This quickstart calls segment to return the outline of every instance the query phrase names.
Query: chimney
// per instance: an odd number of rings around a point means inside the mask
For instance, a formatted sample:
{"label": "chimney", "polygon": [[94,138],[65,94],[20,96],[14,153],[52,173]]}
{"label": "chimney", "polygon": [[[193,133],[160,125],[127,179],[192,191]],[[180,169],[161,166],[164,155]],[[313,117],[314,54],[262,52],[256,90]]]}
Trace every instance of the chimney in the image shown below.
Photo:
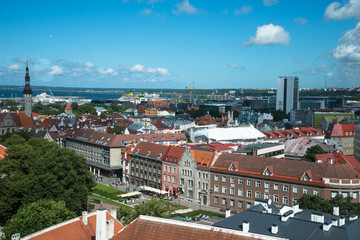
{"label": "chimney", "polygon": [[324,215],[315,213],[311,213],[311,221],[313,222],[324,223]]}
{"label": "chimney", "polygon": [[244,233],[248,233],[249,231],[249,222],[245,221],[244,221],[242,225],[242,230]]}
{"label": "chimney", "polygon": [[286,222],[291,216],[293,214],[293,210],[290,210],[286,212],[281,216],[281,221],[284,222]]}
{"label": "chimney", "polygon": [[230,207],[227,207],[226,212],[226,218],[230,217],[231,211],[230,212]]}
{"label": "chimney", "polygon": [[273,224],[271,227],[271,233],[273,234],[277,234],[278,230],[278,225],[277,224]]}
{"label": "chimney", "polygon": [[115,220],[111,219],[107,221],[106,222],[106,239],[109,239],[113,237],[114,233],[114,221]]}
{"label": "chimney", "polygon": [[106,240],[106,209],[101,206],[98,210],[97,208],[96,223],[96,240]]}
{"label": "chimney", "polygon": [[345,225],[345,219],[344,215],[341,215],[339,219],[339,224],[337,225],[341,226]]}
{"label": "chimney", "polygon": [[114,208],[112,208],[110,213],[111,215],[114,219],[117,219],[117,210]]}
{"label": "chimney", "polygon": [[84,225],[87,225],[88,223],[88,212],[87,211],[83,211],[82,214],[82,221]]}
{"label": "chimney", "polygon": [[359,219],[358,218],[358,216],[354,214],[353,214],[349,216],[349,220],[352,221]]}
{"label": "chimney", "polygon": [[328,232],[330,229],[332,225],[332,221],[331,220],[327,220],[322,226],[323,227],[323,231],[324,231]]}
{"label": "chimney", "polygon": [[294,214],[298,213],[299,211],[300,213],[299,202],[296,202],[295,204],[294,202],[293,209]]}
{"label": "chimney", "polygon": [[339,207],[336,203],[333,207],[333,215],[335,216],[339,216]]}

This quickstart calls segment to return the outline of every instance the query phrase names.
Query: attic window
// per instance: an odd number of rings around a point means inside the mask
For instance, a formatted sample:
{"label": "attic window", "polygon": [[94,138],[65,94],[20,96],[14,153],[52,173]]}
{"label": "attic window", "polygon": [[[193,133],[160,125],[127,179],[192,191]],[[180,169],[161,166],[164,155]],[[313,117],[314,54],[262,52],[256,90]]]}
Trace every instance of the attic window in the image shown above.
{"label": "attic window", "polygon": [[110,141],[110,138],[108,138],[107,141]]}
{"label": "attic window", "polygon": [[158,156],[158,160],[159,159],[162,157],[162,153],[161,152]]}
{"label": "attic window", "polygon": [[137,149],[135,154],[138,154],[140,150],[141,149]]}
{"label": "attic window", "polygon": [[146,156],[149,156],[151,152],[152,151],[148,151]]}

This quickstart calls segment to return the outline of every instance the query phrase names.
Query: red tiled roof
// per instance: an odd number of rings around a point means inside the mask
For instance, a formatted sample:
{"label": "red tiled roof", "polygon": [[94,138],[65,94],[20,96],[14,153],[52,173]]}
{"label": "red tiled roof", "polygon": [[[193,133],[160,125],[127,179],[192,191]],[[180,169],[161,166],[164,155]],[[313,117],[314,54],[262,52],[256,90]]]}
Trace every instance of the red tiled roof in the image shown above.
{"label": "red tiled roof", "polygon": [[169,149],[169,146],[162,145],[160,144],[156,144],[145,142],[142,142],[138,143],[133,151],[134,154],[139,155],[145,156],[157,159],[160,155],[161,153],[161,157],[158,159],[162,161],[166,155]]}
{"label": "red tiled roof", "polygon": [[[82,217],[78,217],[40,231],[26,237],[27,239],[36,240],[53,240],[66,239],[87,240],[92,239],[93,236],[96,236],[96,212],[89,214],[88,219],[88,223],[86,226],[82,221]],[[114,219],[114,234],[114,235],[124,228],[119,221],[115,220],[107,211],[106,216],[106,220]]]}
{"label": "red tiled roof", "polygon": [[69,102],[65,108],[65,110],[72,110],[72,108]]}
{"label": "red tiled roof", "polygon": [[[222,153],[212,166],[211,170],[226,172],[229,172],[229,168],[232,163],[238,161],[239,163],[239,169],[235,173],[266,177],[266,178],[285,179],[288,181],[299,181],[303,174],[311,169],[312,181],[306,183],[310,183],[316,185],[324,185],[322,178],[351,179],[358,179],[359,177],[360,169],[354,167],[348,163],[328,165],[329,164],[320,164],[311,162],[283,159],[279,159],[255,156],[227,153]],[[264,170],[271,165],[273,166],[274,175],[270,176],[263,175]]]}
{"label": "red tiled roof", "polygon": [[331,134],[331,137],[354,137],[355,127],[359,125],[360,125],[360,123],[347,123],[339,124],[341,123],[338,123],[334,124]]}
{"label": "red tiled roof", "polygon": [[353,166],[357,168],[360,168],[360,163],[352,156],[346,156],[341,152],[337,150],[333,151],[334,152],[323,154],[315,154],[315,157],[316,161],[320,161],[325,164],[329,164],[328,160],[331,159],[333,160],[333,164],[337,164],[348,163]]}
{"label": "red tiled roof", "polygon": [[228,229],[214,227],[191,223],[187,223],[175,220],[158,218],[145,216],[141,216],[130,224],[120,232],[113,237],[112,240],[140,240],[144,239],[151,240],[222,240],[244,240],[257,239],[257,236],[251,237],[242,236],[242,231],[235,231]]}
{"label": "red tiled roof", "polygon": [[165,157],[163,161],[168,162],[176,163],[176,165],[182,156],[185,150],[185,148],[181,147],[171,146],[170,145],[169,150]]}
{"label": "red tiled roof", "polygon": [[0,144],[0,160],[4,159],[5,155],[5,153],[6,147]]}
{"label": "red tiled roof", "polygon": [[312,127],[302,127],[298,129],[284,130],[266,131],[262,131],[262,133],[266,136],[265,139],[269,139],[286,138],[295,138],[307,136],[311,137],[312,136],[320,136],[325,135],[323,132]]}
{"label": "red tiled roof", "polygon": [[215,153],[213,152],[204,151],[191,149],[192,154],[196,163],[198,168],[205,168],[205,169],[209,168],[211,164],[213,159],[214,159]]}

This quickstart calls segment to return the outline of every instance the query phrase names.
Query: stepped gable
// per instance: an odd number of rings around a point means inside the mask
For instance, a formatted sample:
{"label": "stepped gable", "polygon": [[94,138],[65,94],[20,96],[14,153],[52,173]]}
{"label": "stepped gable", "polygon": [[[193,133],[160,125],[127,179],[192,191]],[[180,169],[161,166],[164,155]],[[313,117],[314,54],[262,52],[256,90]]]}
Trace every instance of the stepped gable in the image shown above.
{"label": "stepped gable", "polygon": [[213,165],[211,169],[217,171],[223,171],[227,172],[230,166],[234,162],[238,162],[239,167],[237,171],[238,173],[247,174],[255,176],[259,176],[263,175],[265,169],[269,166],[273,166],[273,176],[265,176],[270,178],[285,179],[289,181],[297,181],[307,172],[311,170],[312,184],[323,185],[322,179],[327,178],[344,179],[359,178],[360,169],[354,167],[348,163],[331,165],[327,164],[320,164],[311,162],[271,158],[237,154],[227,153],[222,153]]}
{"label": "stepped gable", "polygon": [[11,118],[15,124],[17,126],[15,127],[22,128],[27,130],[31,129],[34,129],[34,124],[32,118],[28,117],[24,111],[19,111],[21,112],[0,113],[0,125],[3,123],[4,119],[9,118]]}

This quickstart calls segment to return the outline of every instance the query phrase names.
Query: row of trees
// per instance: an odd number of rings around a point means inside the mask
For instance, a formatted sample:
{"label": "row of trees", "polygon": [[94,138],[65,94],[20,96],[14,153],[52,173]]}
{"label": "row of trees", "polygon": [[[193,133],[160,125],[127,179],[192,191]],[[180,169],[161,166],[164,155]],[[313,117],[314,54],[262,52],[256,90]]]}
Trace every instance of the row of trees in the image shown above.
{"label": "row of trees", "polygon": [[[87,200],[89,191],[95,184],[92,177],[87,168],[84,158],[67,149],[61,148],[54,143],[49,142],[45,139],[31,138],[26,140],[15,133],[4,142],[7,148],[7,153],[0,166],[0,209],[0,224],[6,223],[4,230],[7,239],[12,234],[20,232],[22,236],[35,232],[59,222],[66,220],[80,214],[82,211],[87,209]],[[24,227],[28,226],[20,221],[32,221],[31,227]],[[41,210],[42,209],[49,209],[49,212]],[[47,219],[47,216],[54,220]],[[58,214],[58,212],[63,212],[63,214]],[[38,206],[40,210],[36,210]]]}
{"label": "row of trees", "polygon": [[300,207],[300,208],[307,209],[311,209],[331,214],[333,214],[333,207],[336,203],[339,207],[340,212],[339,210],[340,215],[342,215],[349,216],[353,214],[360,215],[360,204],[358,203],[353,203],[351,197],[344,198],[340,195],[337,195],[336,197],[329,200],[326,200],[318,196],[312,196],[308,194],[304,194],[300,200],[299,199]]}

